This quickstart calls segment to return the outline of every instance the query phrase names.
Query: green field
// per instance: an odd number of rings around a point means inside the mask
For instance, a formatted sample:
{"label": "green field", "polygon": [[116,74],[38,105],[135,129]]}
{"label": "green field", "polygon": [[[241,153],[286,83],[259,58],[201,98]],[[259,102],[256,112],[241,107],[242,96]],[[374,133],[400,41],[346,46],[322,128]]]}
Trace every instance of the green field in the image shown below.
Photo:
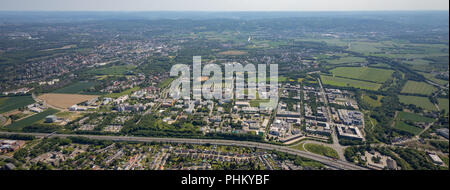
{"label": "green field", "polygon": [[430,122],[434,121],[434,119],[422,116],[418,114],[407,112],[398,112],[397,117],[397,119],[404,120],[404,121],[419,122]]}
{"label": "green field", "polygon": [[46,116],[54,114],[58,112],[58,110],[50,108],[45,111],[31,116],[20,120],[11,124],[7,126],[6,127],[6,128],[14,130],[19,130],[23,128],[31,125],[45,118]]}
{"label": "green field", "polygon": [[0,113],[3,113],[11,111],[19,108],[24,107],[30,104],[34,103],[34,101],[31,96],[17,96],[13,97],[6,97],[0,98]]}
{"label": "green field", "polygon": [[90,82],[82,81],[81,81],[59,89],[58,89],[52,92],[54,93],[69,94],[93,94],[95,93],[91,93],[83,92],[93,87],[98,84],[97,82],[89,81]]}
{"label": "green field", "polygon": [[396,129],[410,133],[414,135],[416,135],[422,131],[422,129],[414,126],[409,125],[401,121],[396,121],[394,128]]}
{"label": "green field", "polygon": [[429,95],[437,90],[435,87],[424,82],[408,81],[407,82],[402,89],[401,93],[420,94],[425,95]]}
{"label": "green field", "polygon": [[366,62],[366,59],[365,58],[355,57],[341,57],[338,59],[332,59],[327,61],[328,63],[333,64],[337,64],[354,63],[361,63]]}
{"label": "green field", "polygon": [[446,113],[449,113],[449,99],[443,98],[439,98],[437,99],[438,101],[438,105],[441,110],[445,110]]}
{"label": "green field", "polygon": [[435,83],[442,85],[444,85],[448,84],[449,81],[439,79],[435,78],[435,75],[431,73],[420,72],[418,72],[422,75],[427,79]]}
{"label": "green field", "polygon": [[380,107],[382,105],[381,100],[384,97],[381,95],[377,95],[377,99],[376,100],[365,94],[363,95],[362,96],[362,101],[364,101],[364,102],[372,107]]}
{"label": "green field", "polygon": [[434,111],[436,110],[436,108],[430,101],[427,97],[411,96],[399,95],[399,100],[401,103],[408,104],[406,105],[412,104],[427,110]]}
{"label": "green field", "polygon": [[304,143],[300,143],[298,144],[294,145],[296,146],[292,146],[292,148],[297,149],[302,151],[306,151],[303,147]]}
{"label": "green field", "polygon": [[122,96],[131,94],[131,93],[139,90],[141,88],[139,87],[133,87],[135,88],[131,88],[126,90],[119,93],[112,93],[104,96],[106,97],[113,98],[117,98]]}
{"label": "green field", "polygon": [[123,65],[119,66],[114,66],[105,68],[95,69],[90,71],[89,73],[97,75],[122,75],[126,74],[136,68],[136,66],[132,65]]}
{"label": "green field", "polygon": [[313,144],[309,143],[304,145],[307,151],[317,154],[333,158],[335,158],[339,159],[339,155],[338,155],[337,151],[329,147],[317,144]]}
{"label": "green field", "polygon": [[330,71],[335,76],[354,79],[362,80],[379,83],[383,83],[389,79],[391,79],[394,72],[393,70],[381,69],[377,68],[363,67],[338,67]]}
{"label": "green field", "polygon": [[376,91],[377,90],[381,87],[381,84],[374,83],[370,82],[356,80],[344,78],[328,76],[326,75],[321,75],[321,79],[323,83],[323,84],[341,87],[351,87],[363,89]]}

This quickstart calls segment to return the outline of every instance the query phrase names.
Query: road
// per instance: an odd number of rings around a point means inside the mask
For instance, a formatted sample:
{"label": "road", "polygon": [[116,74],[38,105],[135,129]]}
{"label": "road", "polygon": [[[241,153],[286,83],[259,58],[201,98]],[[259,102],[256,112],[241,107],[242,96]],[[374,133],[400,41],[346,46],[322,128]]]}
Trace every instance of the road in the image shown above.
{"label": "road", "polygon": [[[253,148],[257,148],[267,150],[274,150],[282,152],[296,155],[313,160],[323,163],[323,164],[335,169],[348,170],[368,170],[367,168],[361,167],[346,161],[340,160],[336,160],[323,156],[282,146],[264,143],[251,142],[245,141],[222,140],[212,139],[197,139],[175,138],[166,138],[144,137],[116,136],[85,135],[69,134],[54,134],[50,137],[83,137],[92,139],[103,140],[121,141],[142,142],[152,142],[175,143],[202,144],[207,144],[231,146],[239,146]],[[42,133],[28,133],[6,132],[0,132],[0,134],[11,134],[32,135],[36,137],[46,137],[50,134]]]}
{"label": "road", "polygon": [[336,150],[341,160],[344,160],[345,158],[344,154],[344,150],[346,147],[339,144],[338,136],[337,133],[336,129],[333,124],[333,120],[331,116],[332,115],[331,112],[326,94],[322,85],[321,79],[319,78],[317,79],[320,86],[320,88],[323,98],[325,106],[327,110],[327,116],[328,122],[327,122],[330,126],[332,130],[332,136],[333,144],[328,146]]}

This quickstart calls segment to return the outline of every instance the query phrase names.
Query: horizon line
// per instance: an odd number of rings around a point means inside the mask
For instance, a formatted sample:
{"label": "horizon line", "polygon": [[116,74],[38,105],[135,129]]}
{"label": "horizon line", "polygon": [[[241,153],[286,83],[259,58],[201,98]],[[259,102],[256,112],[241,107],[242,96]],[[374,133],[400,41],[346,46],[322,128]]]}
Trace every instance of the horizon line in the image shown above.
{"label": "horizon line", "polygon": [[0,12],[426,12],[449,11],[449,9],[422,9],[400,10],[391,10],[387,9],[385,10],[0,10]]}

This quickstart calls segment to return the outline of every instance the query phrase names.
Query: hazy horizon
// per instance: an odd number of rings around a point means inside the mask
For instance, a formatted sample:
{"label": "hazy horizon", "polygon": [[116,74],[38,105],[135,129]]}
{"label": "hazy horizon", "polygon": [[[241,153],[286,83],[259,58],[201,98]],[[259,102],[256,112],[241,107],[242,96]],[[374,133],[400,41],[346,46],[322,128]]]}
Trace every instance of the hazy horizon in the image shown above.
{"label": "hazy horizon", "polygon": [[319,12],[362,11],[448,11],[449,4],[449,0],[397,0],[393,1],[387,0],[360,0],[356,1],[352,0],[280,0],[276,1],[266,0],[225,0],[221,1],[201,0],[167,0],[163,1],[147,0],[130,0],[126,1],[120,0],[96,0],[95,2],[91,0],[67,0],[63,1],[57,0],[42,0],[38,1],[32,0],[3,0],[0,4],[0,11],[98,11],[131,12],[156,11],[217,12],[264,12],[268,11],[273,12]]}

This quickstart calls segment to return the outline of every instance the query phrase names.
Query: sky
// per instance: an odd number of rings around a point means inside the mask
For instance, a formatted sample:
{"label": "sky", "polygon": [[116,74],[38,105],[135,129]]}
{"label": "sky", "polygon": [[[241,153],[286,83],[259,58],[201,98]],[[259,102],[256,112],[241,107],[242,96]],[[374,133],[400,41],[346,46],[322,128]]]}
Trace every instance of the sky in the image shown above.
{"label": "sky", "polygon": [[449,0],[0,0],[0,10],[7,11],[366,11],[389,10],[448,10],[449,4]]}

